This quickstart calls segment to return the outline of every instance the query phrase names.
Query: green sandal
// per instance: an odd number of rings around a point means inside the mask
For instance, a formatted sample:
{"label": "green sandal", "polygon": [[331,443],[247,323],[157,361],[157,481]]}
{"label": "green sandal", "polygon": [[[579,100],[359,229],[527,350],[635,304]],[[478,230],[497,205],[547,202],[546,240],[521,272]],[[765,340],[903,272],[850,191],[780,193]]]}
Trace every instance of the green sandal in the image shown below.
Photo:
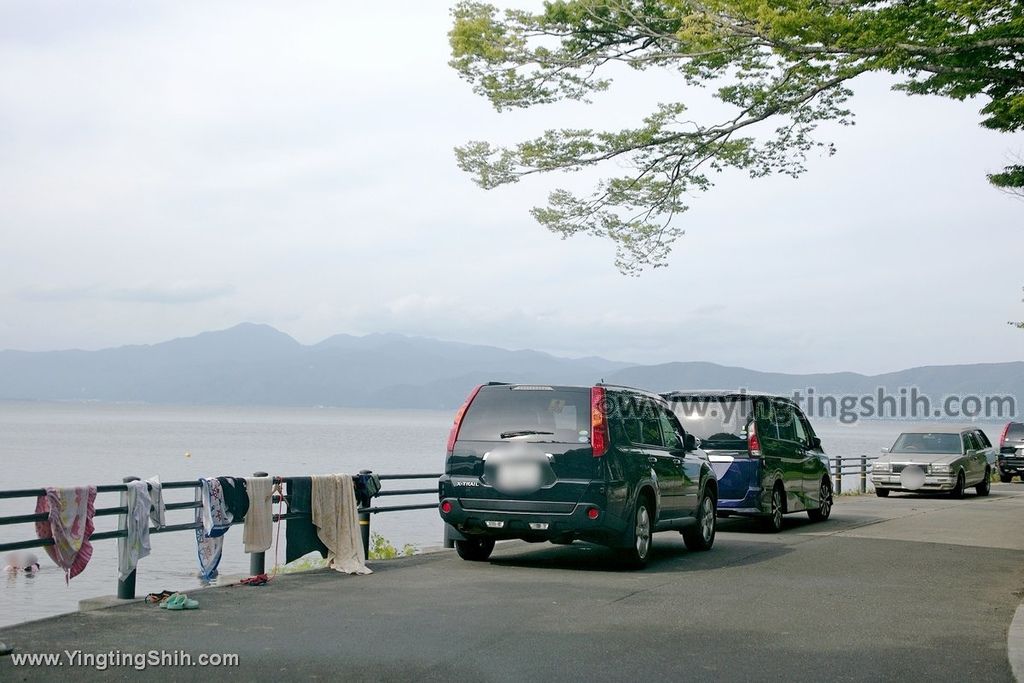
{"label": "green sandal", "polygon": [[199,605],[198,601],[188,598],[186,594],[176,593],[160,603],[160,606],[173,611],[198,609]]}

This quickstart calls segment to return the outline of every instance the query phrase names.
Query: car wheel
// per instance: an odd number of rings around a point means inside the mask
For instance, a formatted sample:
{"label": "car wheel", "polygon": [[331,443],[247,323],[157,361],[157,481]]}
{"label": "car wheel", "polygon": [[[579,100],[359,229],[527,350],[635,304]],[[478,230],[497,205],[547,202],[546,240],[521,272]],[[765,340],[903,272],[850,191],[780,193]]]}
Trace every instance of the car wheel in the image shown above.
{"label": "car wheel", "polygon": [[775,486],[772,491],[769,514],[762,518],[762,525],[765,530],[772,533],[776,533],[782,530],[783,507],[782,496],[782,488],[779,486]]}
{"label": "car wheel", "polygon": [[1012,475],[1008,475],[1000,474],[999,478],[1002,483],[1009,483],[1011,482],[1013,477]]}
{"label": "car wheel", "polygon": [[455,540],[455,547],[460,558],[469,561],[486,561],[493,551],[496,541],[492,538],[483,538],[477,537],[464,540]]}
{"label": "car wheel", "polygon": [[975,489],[977,496],[988,496],[991,490],[991,471],[986,467],[984,479],[980,483],[976,485]]}
{"label": "car wheel", "polygon": [[819,508],[808,510],[808,516],[813,521],[824,521],[828,519],[831,513],[833,502],[831,485],[828,479],[823,478],[820,485],[819,496]]}
{"label": "car wheel", "polygon": [[628,536],[629,540],[626,546],[621,549],[621,555],[626,564],[634,568],[642,568],[647,564],[650,554],[652,544],[653,524],[653,516],[650,502],[646,498],[641,496],[638,500],[634,511],[632,524]]}
{"label": "car wheel", "polygon": [[692,551],[705,551],[710,550],[714,543],[716,532],[716,514],[715,505],[711,497],[705,492],[702,496],[698,508],[697,524],[686,529],[681,532],[686,547]]}
{"label": "car wheel", "polygon": [[882,498],[888,497],[890,493],[889,489],[880,488],[876,488],[875,491],[876,496]]}
{"label": "car wheel", "polygon": [[951,492],[951,497],[955,499],[963,498],[965,490],[965,476],[962,470],[957,476],[957,480],[955,485]]}

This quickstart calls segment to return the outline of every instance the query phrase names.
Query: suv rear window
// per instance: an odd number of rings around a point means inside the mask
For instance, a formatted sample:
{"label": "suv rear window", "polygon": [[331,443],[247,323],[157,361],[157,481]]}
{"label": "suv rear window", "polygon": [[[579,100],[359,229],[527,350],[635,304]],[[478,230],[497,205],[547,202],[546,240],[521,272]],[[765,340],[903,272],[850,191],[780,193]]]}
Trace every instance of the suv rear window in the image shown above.
{"label": "suv rear window", "polygon": [[1007,439],[1016,441],[1019,440],[1024,440],[1024,423],[1010,423],[1006,436]]}
{"label": "suv rear window", "polygon": [[459,440],[488,441],[497,441],[514,432],[545,432],[524,436],[529,440],[571,443],[588,443],[590,439],[590,392],[585,389],[534,388],[524,389],[507,386],[486,386],[481,388],[465,415],[459,431]]}
{"label": "suv rear window", "polygon": [[681,423],[685,432],[700,438],[705,446],[717,448],[746,448],[747,426],[754,414],[754,402],[751,398],[691,396],[673,397],[668,402]]}

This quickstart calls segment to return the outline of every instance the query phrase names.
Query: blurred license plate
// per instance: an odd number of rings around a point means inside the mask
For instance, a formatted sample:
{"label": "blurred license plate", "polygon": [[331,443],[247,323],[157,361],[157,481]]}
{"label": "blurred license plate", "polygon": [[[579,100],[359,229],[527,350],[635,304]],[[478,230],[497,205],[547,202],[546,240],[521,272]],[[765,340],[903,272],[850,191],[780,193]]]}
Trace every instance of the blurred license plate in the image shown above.
{"label": "blurred license plate", "polygon": [[522,489],[539,488],[541,481],[540,471],[537,464],[533,462],[506,462],[501,465],[498,471],[498,487],[506,489]]}

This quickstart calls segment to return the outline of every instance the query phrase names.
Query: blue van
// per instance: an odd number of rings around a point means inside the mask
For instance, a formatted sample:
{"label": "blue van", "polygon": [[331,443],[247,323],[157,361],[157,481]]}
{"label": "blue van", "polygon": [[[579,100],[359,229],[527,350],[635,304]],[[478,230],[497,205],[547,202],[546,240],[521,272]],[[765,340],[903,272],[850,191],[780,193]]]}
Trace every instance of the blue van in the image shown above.
{"label": "blue van", "polygon": [[707,454],[718,481],[718,516],[742,515],[758,518],[768,531],[781,531],[783,515],[805,510],[813,521],[823,521],[830,516],[833,500],[833,490],[827,457],[807,418],[794,402],[784,397],[740,392],[675,391],[663,394],[686,432],[700,438],[700,446]]}

